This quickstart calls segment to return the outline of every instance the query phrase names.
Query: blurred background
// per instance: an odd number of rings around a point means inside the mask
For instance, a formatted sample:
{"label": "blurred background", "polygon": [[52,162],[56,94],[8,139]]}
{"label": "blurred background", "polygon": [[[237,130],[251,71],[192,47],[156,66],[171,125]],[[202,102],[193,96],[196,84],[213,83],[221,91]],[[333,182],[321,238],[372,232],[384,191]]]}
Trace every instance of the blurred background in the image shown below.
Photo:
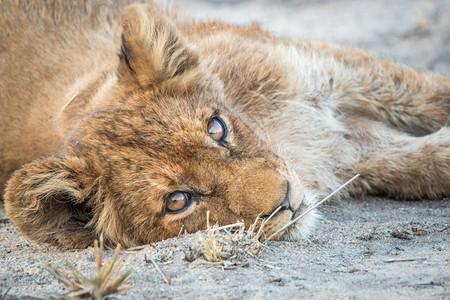
{"label": "blurred background", "polygon": [[450,0],[294,0],[277,1],[263,0],[209,0],[173,0],[180,10],[193,16],[198,20],[219,19],[229,22],[240,24],[258,23],[265,29],[278,36],[299,39],[323,39],[346,45],[362,48],[372,55],[386,58],[412,66],[419,69],[450,75]]}

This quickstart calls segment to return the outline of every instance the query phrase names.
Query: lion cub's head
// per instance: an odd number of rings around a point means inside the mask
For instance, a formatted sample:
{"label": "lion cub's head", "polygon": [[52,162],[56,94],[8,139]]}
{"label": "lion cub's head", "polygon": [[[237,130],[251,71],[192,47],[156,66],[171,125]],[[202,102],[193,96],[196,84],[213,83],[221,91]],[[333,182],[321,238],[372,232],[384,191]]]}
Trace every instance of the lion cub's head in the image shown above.
{"label": "lion cub's head", "polygon": [[108,99],[100,101],[92,112],[84,117],[67,134],[60,156],[34,161],[16,172],[8,184],[5,196],[7,212],[16,225],[29,237],[39,242],[46,242],[62,247],[86,247],[101,232],[109,242],[132,246],[177,236],[181,230],[194,232],[205,228],[205,213],[209,209],[211,221],[224,225],[243,220],[250,225],[259,214],[266,217],[281,205],[280,210],[266,227],[266,234],[270,234],[292,219],[302,201],[303,189],[288,167],[227,105],[220,81],[208,72],[208,66],[202,65],[200,57],[184,39],[171,23],[149,6],[137,5],[128,8],[122,17],[123,29],[122,52],[115,85],[109,93]]}

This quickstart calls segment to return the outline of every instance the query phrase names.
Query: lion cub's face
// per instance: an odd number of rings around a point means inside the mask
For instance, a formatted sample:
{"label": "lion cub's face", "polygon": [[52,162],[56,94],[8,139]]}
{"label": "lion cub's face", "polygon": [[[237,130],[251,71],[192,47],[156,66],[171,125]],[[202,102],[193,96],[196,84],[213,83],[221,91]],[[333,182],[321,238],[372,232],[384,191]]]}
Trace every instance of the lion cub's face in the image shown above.
{"label": "lion cub's face", "polygon": [[98,204],[109,210],[108,217],[95,222],[105,224],[100,230],[111,229],[107,236],[114,237],[120,232],[122,236],[118,241],[128,244],[139,244],[175,236],[181,231],[194,232],[205,228],[207,210],[211,211],[210,220],[224,225],[244,220],[247,225],[253,223],[258,214],[267,216],[282,204],[282,210],[273,220],[291,219],[292,213],[290,203],[290,179],[283,161],[272,153],[245,124],[224,106],[210,101],[218,96],[210,94],[196,95],[207,99],[179,97],[148,96],[144,93],[140,95],[133,95],[134,100],[143,104],[123,110],[115,110],[95,113],[82,123],[66,145],[68,156],[77,156],[90,163],[97,174],[94,180],[98,180],[101,191]]}
{"label": "lion cub's face", "polygon": [[194,232],[205,228],[207,210],[212,222],[224,225],[244,220],[247,225],[252,224],[258,215],[267,216],[280,206],[280,210],[265,228],[267,234],[272,233],[289,221],[300,204],[298,184],[283,161],[274,154],[243,121],[224,104],[221,84],[199,61],[199,57],[186,43],[173,26],[150,6],[136,5],[128,8],[123,17],[123,43],[117,83],[112,89],[106,102],[79,122],[68,134],[60,157],[38,161],[26,166],[10,180],[6,195],[8,213],[21,230],[33,239],[66,247],[88,246],[96,234],[103,233],[106,240],[131,246],[176,236],[182,231]]}

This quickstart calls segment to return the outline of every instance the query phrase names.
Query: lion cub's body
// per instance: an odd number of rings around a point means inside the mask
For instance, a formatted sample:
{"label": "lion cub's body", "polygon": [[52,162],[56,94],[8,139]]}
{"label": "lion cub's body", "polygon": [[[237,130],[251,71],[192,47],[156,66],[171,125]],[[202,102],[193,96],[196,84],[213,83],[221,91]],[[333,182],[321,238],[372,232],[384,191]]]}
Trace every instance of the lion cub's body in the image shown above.
{"label": "lion cub's body", "polygon": [[[363,52],[318,41],[291,41],[276,39],[256,27],[243,28],[219,23],[196,24],[174,18],[175,27],[151,6],[137,5],[128,9],[122,17],[123,31],[120,25],[121,3],[72,7],[64,1],[18,5],[3,1],[0,23],[0,97],[0,191],[14,171],[33,161],[15,174],[5,189],[6,208],[11,219],[30,238],[64,247],[82,247],[88,245],[93,237],[103,231],[108,240],[130,246],[176,235],[182,226],[190,231],[201,229],[204,224],[204,211],[211,210],[213,220],[222,224],[242,219],[249,223],[260,213],[269,214],[282,202],[288,201],[286,208],[266,229],[269,234],[358,172],[362,178],[346,192],[358,196],[366,193],[383,194],[399,198],[430,198],[450,196],[450,132],[448,127],[450,100],[450,82],[448,78],[425,74],[385,61],[368,57]],[[204,123],[219,114],[230,128],[225,147],[212,143],[202,130]],[[195,199],[186,212],[165,215],[164,200],[171,192],[188,190]],[[280,238],[296,239],[308,233],[315,219],[314,212]]]}

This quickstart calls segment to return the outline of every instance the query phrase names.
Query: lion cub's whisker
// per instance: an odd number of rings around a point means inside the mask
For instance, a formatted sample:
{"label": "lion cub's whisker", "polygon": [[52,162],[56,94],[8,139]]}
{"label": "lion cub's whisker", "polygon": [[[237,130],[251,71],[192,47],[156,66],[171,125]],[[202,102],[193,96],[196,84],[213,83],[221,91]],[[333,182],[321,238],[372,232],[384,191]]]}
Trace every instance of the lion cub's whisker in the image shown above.
{"label": "lion cub's whisker", "polygon": [[289,222],[270,236],[263,242],[267,242],[274,238],[277,235],[285,230],[290,226],[295,223],[311,211],[326,201],[330,198],[349,184],[353,181],[358,177],[360,176],[360,174],[356,174],[356,175],[346,182],[341,186],[316,204],[305,211],[300,215],[293,220]]}

